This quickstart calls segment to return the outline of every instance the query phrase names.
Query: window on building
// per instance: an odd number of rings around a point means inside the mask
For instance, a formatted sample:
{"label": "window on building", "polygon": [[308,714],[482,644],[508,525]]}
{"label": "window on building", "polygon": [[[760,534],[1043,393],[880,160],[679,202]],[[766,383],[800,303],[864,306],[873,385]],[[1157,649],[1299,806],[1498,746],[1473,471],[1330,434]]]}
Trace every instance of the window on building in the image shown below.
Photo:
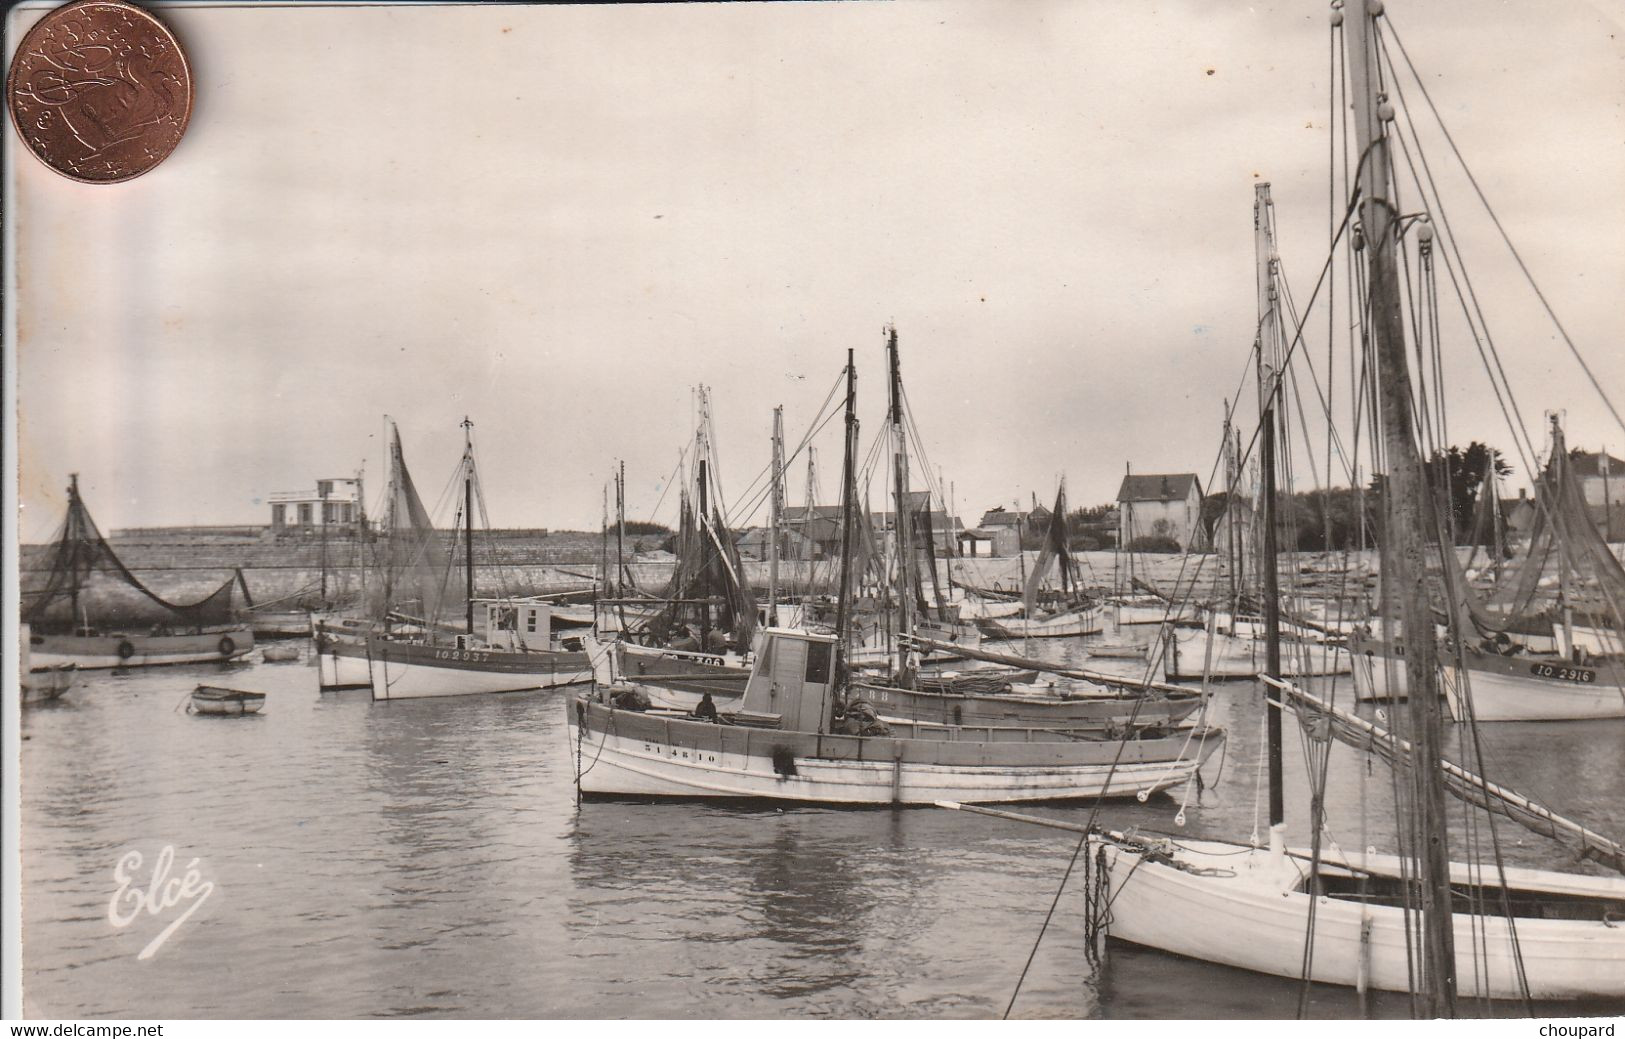
{"label": "window on building", "polygon": [[819,684],[826,684],[829,680],[833,647],[831,643],[815,642],[809,644],[805,673],[805,679],[808,683]]}
{"label": "window on building", "polygon": [[332,492],[333,481],[330,480],[318,481],[318,497],[324,498],[330,496]]}
{"label": "window on building", "polygon": [[273,527],[283,527],[286,523],[286,506],[282,504],[274,504],[272,507],[272,523]]}
{"label": "window on building", "polygon": [[312,525],[313,508],[311,504],[305,503],[298,506],[299,525],[303,526],[308,526]]}

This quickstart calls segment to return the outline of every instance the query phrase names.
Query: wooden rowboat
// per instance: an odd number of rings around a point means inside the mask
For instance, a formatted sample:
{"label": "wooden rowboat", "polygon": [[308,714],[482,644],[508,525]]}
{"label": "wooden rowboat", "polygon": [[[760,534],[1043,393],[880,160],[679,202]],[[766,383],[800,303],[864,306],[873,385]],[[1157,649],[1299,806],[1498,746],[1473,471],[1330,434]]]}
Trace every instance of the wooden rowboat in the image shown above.
{"label": "wooden rowboat", "polygon": [[260,711],[266,698],[264,693],[204,685],[199,685],[193,691],[188,712],[207,715],[234,716],[254,714]]}

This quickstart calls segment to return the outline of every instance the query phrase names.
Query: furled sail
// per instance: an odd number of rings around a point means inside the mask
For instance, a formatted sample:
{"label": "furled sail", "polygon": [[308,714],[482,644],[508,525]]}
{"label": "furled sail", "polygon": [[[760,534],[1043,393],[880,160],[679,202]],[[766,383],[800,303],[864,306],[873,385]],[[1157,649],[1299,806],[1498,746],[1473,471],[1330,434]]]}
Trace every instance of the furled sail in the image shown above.
{"label": "furled sail", "polygon": [[736,647],[749,647],[756,623],[755,603],[743,578],[743,569],[734,538],[716,505],[707,499],[705,483],[706,463],[700,462],[698,492],[693,498],[683,491],[678,533],[674,545],[678,559],[666,594],[671,603],[650,626],[656,636],[677,636],[688,626],[720,633]]}
{"label": "furled sail", "polygon": [[1038,590],[1052,568],[1058,567],[1063,592],[1070,593],[1075,585],[1075,565],[1068,549],[1065,484],[1063,479],[1060,486],[1040,553],[1024,589],[1024,598],[1027,618],[1034,617]]}
{"label": "furled sail", "polygon": [[463,579],[453,571],[452,549],[444,533],[435,529],[405,463],[398,429],[392,429],[390,494],[385,506],[385,531],[374,563],[380,578],[369,590],[368,615],[381,621],[393,615],[419,621],[432,626],[463,611]]}
{"label": "furled sail", "polygon": [[1552,632],[1552,617],[1548,604],[1542,600],[1540,581],[1554,565],[1578,576],[1583,587],[1578,600],[1609,626],[1619,628],[1625,607],[1625,570],[1609,549],[1592,517],[1583,490],[1573,474],[1561,430],[1554,427],[1554,443],[1550,461],[1536,484],[1535,518],[1526,550],[1508,564],[1496,586],[1486,596],[1472,589],[1454,553],[1444,553],[1459,607],[1469,616],[1474,627],[1484,633],[1539,634]]}
{"label": "furled sail", "polygon": [[22,617],[39,633],[66,633],[88,628],[106,631],[157,624],[193,628],[232,624],[235,617],[235,590],[241,577],[235,573],[216,590],[194,603],[182,604],[171,602],[154,593],[133,575],[103,538],[79,495],[76,473],[70,478],[68,513],[53,543],[50,569],[43,587],[22,591]]}

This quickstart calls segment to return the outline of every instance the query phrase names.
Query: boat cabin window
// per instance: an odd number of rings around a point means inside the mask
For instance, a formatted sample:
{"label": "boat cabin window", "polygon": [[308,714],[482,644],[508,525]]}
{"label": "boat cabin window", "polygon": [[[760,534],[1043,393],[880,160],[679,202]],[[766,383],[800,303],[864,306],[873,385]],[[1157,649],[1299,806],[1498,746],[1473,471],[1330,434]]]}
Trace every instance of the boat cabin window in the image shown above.
{"label": "boat cabin window", "polygon": [[528,610],[526,616],[526,630],[530,633],[536,633],[538,619],[536,610]]}
{"label": "boat cabin window", "polygon": [[505,631],[514,630],[516,626],[516,609],[512,607],[499,607],[490,610],[489,617],[492,629],[496,631]]}
{"label": "boat cabin window", "polygon": [[808,644],[805,674],[805,681],[812,684],[827,684],[830,676],[832,651],[833,647],[831,643],[813,642]]}

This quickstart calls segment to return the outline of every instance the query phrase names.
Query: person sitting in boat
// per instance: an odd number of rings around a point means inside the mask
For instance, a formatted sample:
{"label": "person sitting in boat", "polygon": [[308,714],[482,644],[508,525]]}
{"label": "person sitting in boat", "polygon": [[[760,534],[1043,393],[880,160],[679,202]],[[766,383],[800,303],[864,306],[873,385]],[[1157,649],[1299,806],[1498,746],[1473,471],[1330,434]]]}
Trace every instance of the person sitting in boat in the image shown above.
{"label": "person sitting in boat", "polygon": [[726,633],[718,629],[712,629],[705,639],[705,651],[720,655],[728,649],[728,641]]}
{"label": "person sitting in boat", "polygon": [[696,719],[714,722],[718,721],[718,713],[710,692],[704,692],[701,700],[694,709],[693,715]]}
{"label": "person sitting in boat", "polygon": [[648,696],[640,690],[630,686],[612,687],[609,691],[609,698],[611,706],[619,709],[637,712],[647,711],[652,704]]}
{"label": "person sitting in boat", "polygon": [[701,642],[697,630],[689,624],[686,628],[686,633],[672,641],[669,648],[681,651],[698,651],[701,647]]}

